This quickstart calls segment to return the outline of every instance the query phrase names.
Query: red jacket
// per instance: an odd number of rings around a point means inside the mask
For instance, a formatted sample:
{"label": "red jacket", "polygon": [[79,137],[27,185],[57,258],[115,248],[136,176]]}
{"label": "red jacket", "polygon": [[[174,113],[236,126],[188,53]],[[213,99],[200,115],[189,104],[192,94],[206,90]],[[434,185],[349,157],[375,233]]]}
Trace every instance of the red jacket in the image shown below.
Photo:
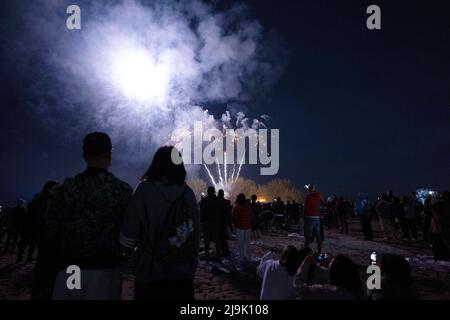
{"label": "red jacket", "polygon": [[248,202],[244,204],[240,205],[235,205],[233,209],[232,216],[234,226],[239,229],[244,230],[248,230],[252,228],[252,211],[251,206]]}
{"label": "red jacket", "polygon": [[305,217],[320,216],[320,202],[321,194],[318,192],[314,191],[306,196],[305,203],[304,211],[304,215]]}

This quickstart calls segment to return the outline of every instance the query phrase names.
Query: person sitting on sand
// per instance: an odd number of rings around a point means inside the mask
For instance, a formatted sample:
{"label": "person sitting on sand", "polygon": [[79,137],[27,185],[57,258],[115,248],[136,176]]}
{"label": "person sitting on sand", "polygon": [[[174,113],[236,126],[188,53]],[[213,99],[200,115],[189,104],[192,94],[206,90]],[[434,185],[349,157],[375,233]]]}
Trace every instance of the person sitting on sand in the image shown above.
{"label": "person sitting on sand", "polygon": [[382,257],[380,266],[382,274],[381,279],[381,288],[378,290],[374,290],[371,296],[373,300],[417,300],[420,298],[417,290],[413,283],[413,279],[411,276],[411,270],[409,262],[402,256],[394,254],[384,254]]}
{"label": "person sitting on sand", "polygon": [[350,258],[342,255],[337,255],[331,262],[329,266],[329,282],[326,284],[311,284],[308,280],[310,269],[310,265],[315,263],[316,257],[315,253],[311,252],[301,265],[294,278],[294,286],[297,288],[300,298],[304,300],[358,300],[363,298],[363,289],[357,268]]}
{"label": "person sitting on sand", "polygon": [[273,251],[266,253],[262,258],[260,264],[257,268],[257,275],[262,278],[263,278],[260,296],[260,300],[284,300],[293,298],[297,295],[297,291],[293,286],[293,278],[298,268],[306,256],[310,253],[311,249],[307,247],[299,251],[296,247],[290,245],[284,248],[282,252],[279,261]]}

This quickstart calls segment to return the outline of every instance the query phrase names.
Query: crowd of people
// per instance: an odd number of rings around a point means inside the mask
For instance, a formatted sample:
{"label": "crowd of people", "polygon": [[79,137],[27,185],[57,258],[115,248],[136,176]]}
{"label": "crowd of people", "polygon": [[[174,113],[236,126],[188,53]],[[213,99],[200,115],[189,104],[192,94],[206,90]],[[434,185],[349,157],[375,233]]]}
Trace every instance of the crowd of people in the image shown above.
{"label": "crowd of people", "polygon": [[407,259],[399,255],[391,254],[384,254],[381,259],[380,267],[381,271],[380,288],[371,290],[365,289],[364,280],[360,273],[356,264],[347,256],[340,254],[328,259],[321,259],[322,256],[307,247],[298,250],[295,246],[286,246],[278,258],[272,251],[263,256],[256,272],[262,279],[262,286],[260,296],[260,300],[285,300],[292,299],[315,300],[413,300],[420,299],[419,291],[411,274],[411,268]]}
{"label": "crowd of people", "polygon": [[[304,202],[289,201],[285,203],[279,197],[268,203],[261,203],[256,195],[239,194],[234,203],[224,197],[226,192],[209,187],[206,194],[198,202],[192,189],[185,183],[186,171],[183,163],[175,164],[172,160],[174,146],[164,146],[157,150],[149,167],[134,190],[110,172],[112,144],[108,134],[95,132],[86,136],[83,142],[83,156],[86,163],[86,170],[62,182],[48,181],[41,190],[28,204],[20,199],[14,208],[0,208],[0,240],[3,254],[17,253],[16,262],[36,260],[30,292],[33,299],[120,299],[122,287],[121,266],[125,260],[132,261],[135,280],[134,294],[136,299],[194,299],[194,278],[201,251],[205,260],[216,260],[233,255],[228,242],[236,237],[238,244],[237,260],[243,264],[251,259],[251,244],[262,245],[261,231],[287,231],[295,229],[303,231],[304,241],[302,249],[290,245],[280,253],[273,251],[262,257],[257,273],[262,279],[261,299],[288,299],[296,296],[305,299],[363,299],[368,295],[363,289],[357,268],[348,256],[340,255],[329,259],[321,254],[325,228],[338,228],[341,233],[349,233],[348,219],[356,214],[360,219],[365,240],[374,240],[371,222],[377,218],[387,239],[398,238],[400,231],[404,239],[417,240],[420,232],[422,240],[431,242],[435,259],[450,260],[449,232],[450,206],[449,193],[443,193],[440,201],[433,201],[429,196],[422,205],[415,195],[398,198],[388,191],[373,202],[361,192],[353,202],[336,196],[324,200],[313,185],[309,185]],[[412,293],[409,264],[401,257],[386,255],[380,260],[387,290],[370,294],[375,300]],[[70,290],[66,284],[68,266],[77,265],[81,270],[81,290]],[[310,247],[315,241],[317,248],[315,252]]]}

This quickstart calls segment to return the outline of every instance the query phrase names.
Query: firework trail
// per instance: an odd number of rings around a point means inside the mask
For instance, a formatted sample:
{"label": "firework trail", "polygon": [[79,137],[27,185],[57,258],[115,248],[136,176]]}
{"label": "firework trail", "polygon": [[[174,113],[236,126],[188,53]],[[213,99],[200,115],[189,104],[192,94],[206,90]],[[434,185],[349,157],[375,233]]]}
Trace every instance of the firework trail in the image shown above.
{"label": "firework trail", "polygon": [[[208,165],[204,164],[204,167],[212,184],[216,190],[223,189],[226,195],[229,195],[238,179],[239,179],[242,167],[245,161],[246,150],[245,149],[239,162],[236,163],[234,152],[238,140],[235,135],[233,138],[233,146],[232,150],[233,154],[233,164],[227,163],[227,150],[224,150],[224,160],[222,165],[216,155],[216,160],[215,162],[217,175],[216,179],[209,169]],[[243,112],[238,112],[236,116],[236,126],[233,127],[229,111],[226,111],[222,116],[220,122],[224,133],[228,129],[234,129],[232,130],[242,129],[244,134],[250,129],[256,130],[260,128],[267,128],[266,124],[261,120],[253,119],[251,127],[248,124],[249,120]],[[233,165],[232,172],[230,178],[228,175],[228,166]],[[266,121],[270,118],[266,115],[262,115],[260,118]],[[251,147],[256,147],[260,140],[256,138],[256,145]],[[223,138],[226,138],[225,133]]]}

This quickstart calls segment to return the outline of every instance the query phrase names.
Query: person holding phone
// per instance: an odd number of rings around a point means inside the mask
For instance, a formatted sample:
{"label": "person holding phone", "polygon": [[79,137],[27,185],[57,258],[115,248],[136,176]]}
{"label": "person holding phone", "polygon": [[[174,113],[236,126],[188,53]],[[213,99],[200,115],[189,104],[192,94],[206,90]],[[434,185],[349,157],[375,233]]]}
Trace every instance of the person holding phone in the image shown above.
{"label": "person holding phone", "polygon": [[294,276],[298,268],[305,258],[310,252],[311,248],[306,248],[299,250],[294,246],[288,246],[283,249],[279,258],[277,256],[277,250],[273,249],[262,257],[260,264],[257,268],[257,275],[263,279],[260,297],[260,300],[284,300],[296,297],[297,296],[297,292],[293,285]]}
{"label": "person holding phone", "polygon": [[294,285],[297,289],[301,299],[306,300],[358,300],[364,298],[363,293],[363,289],[358,270],[356,266],[351,259],[343,255],[338,255],[332,259],[328,267],[329,277],[328,283],[322,284],[313,284],[310,280],[310,267],[314,264],[317,259],[317,254],[312,251],[303,262],[301,266],[298,270],[294,278]]}

